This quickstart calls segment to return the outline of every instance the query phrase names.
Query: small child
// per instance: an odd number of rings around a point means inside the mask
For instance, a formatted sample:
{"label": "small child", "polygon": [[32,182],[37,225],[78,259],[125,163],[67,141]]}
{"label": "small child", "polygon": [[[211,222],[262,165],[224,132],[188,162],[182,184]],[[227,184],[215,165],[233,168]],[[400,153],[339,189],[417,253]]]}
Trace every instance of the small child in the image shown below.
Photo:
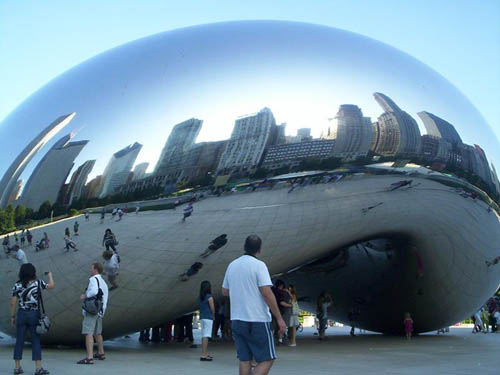
{"label": "small child", "polygon": [[405,331],[407,340],[410,340],[413,330],[413,321],[409,312],[406,312],[405,314],[404,323]]}

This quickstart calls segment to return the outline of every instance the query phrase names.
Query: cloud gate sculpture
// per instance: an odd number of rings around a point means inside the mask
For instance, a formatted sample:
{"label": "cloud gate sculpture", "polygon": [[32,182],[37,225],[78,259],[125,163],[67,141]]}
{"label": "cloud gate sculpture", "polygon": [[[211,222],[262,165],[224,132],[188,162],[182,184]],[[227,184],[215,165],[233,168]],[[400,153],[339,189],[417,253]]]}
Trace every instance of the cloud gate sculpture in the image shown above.
{"label": "cloud gate sculpture", "polygon": [[[263,256],[272,274],[297,286],[302,308],[315,312],[315,299],[325,289],[334,297],[330,318],[347,323],[354,311],[359,328],[394,334],[402,330],[403,313],[411,311],[417,333],[433,330],[466,318],[496,291],[500,282],[499,182],[494,166],[499,160],[499,143],[479,113],[462,94],[438,74],[406,54],[366,37],[327,27],[292,22],[252,21],[202,25],[158,34],[111,49],[67,71],[30,96],[0,124],[0,140],[4,156],[0,163],[2,213],[23,206],[30,213],[95,208],[87,223],[80,215],[30,229],[36,242],[46,231],[51,247],[40,251],[24,245],[28,259],[40,272],[53,271],[57,289],[45,294],[45,305],[54,326],[44,339],[51,344],[80,342],[81,309],[80,294],[86,286],[91,262],[102,261],[102,237],[108,226],[118,236],[121,261],[118,289],[111,291],[105,325],[107,339],[163,323],[197,308],[197,293],[201,280],[210,280],[217,291],[228,264],[242,253],[243,240],[253,232],[263,238]],[[14,259],[0,260],[0,297],[7,302],[20,265]],[[80,225],[76,252],[64,252],[64,229],[77,221]],[[129,213],[120,222],[107,215],[103,225],[99,220],[100,206],[128,208]],[[0,330],[12,334],[7,303],[0,306]],[[195,199],[193,216],[182,222],[182,209],[171,208],[190,199]],[[180,189],[185,195],[167,197]],[[137,204],[142,208],[138,215],[132,213]]]}

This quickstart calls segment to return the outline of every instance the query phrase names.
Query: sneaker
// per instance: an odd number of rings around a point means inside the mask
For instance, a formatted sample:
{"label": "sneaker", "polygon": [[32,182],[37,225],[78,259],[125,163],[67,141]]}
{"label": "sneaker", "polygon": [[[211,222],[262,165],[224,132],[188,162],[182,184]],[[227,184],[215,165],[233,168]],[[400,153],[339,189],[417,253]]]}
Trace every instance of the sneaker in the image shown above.
{"label": "sneaker", "polygon": [[18,367],[20,368],[14,369],[13,374],[23,374],[24,372],[22,368],[23,367]]}
{"label": "sneaker", "polygon": [[37,375],[43,375],[50,374],[50,372],[49,371],[42,368],[41,368],[37,370],[36,370],[34,374]]}

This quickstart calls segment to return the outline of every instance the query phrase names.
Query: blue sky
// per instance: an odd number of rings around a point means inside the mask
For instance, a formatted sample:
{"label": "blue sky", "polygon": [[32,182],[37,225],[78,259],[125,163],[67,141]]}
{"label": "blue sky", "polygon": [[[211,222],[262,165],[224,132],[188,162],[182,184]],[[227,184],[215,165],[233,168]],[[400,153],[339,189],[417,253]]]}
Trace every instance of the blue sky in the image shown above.
{"label": "blue sky", "polygon": [[299,1],[255,1],[250,2],[222,1],[132,1],[128,0],[110,1],[33,1],[3,0],[0,4],[0,74],[2,81],[0,88],[0,121],[28,96],[53,78],[73,66],[103,51],[132,40],[159,32],[197,24],[230,20],[261,19],[293,20],[327,25],[359,33],[386,43],[412,55],[440,73],[462,91],[481,112],[500,139],[500,21],[500,0],[465,1],[457,0],[438,1],[363,1],[359,0]]}

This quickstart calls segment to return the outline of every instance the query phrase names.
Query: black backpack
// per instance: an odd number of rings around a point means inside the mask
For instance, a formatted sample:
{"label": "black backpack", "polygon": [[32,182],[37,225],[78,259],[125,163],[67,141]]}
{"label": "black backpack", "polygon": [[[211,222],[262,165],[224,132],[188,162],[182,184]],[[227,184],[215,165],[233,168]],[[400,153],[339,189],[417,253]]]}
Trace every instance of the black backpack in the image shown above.
{"label": "black backpack", "polygon": [[82,306],[83,310],[87,312],[87,313],[91,315],[95,315],[102,311],[103,307],[103,293],[100,287],[99,281],[97,277],[96,276],[96,280],[98,285],[98,291],[97,295],[90,297],[84,299]]}

